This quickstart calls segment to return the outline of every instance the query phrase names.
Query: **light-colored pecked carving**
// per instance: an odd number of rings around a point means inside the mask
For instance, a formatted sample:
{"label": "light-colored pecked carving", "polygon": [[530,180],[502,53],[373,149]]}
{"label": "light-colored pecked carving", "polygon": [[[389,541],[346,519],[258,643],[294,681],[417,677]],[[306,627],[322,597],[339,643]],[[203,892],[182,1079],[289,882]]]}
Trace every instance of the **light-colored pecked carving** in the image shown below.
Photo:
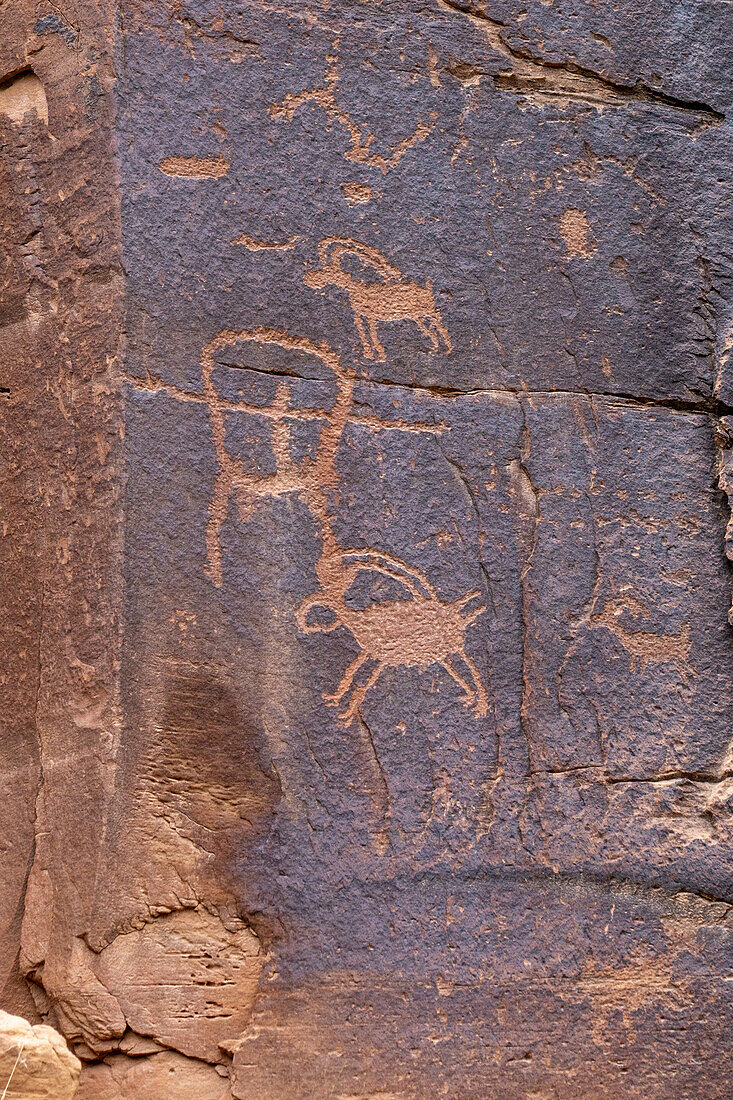
{"label": "light-colored pecked carving", "polygon": [[[318,247],[320,266],[305,272],[304,281],[309,288],[320,290],[328,286],[335,286],[347,293],[366,359],[385,361],[386,353],[378,334],[378,325],[385,323],[413,322],[429,340],[433,351],[439,351],[442,343],[448,353],[452,350],[452,344],[435,303],[432,284],[428,279],[424,287],[408,279],[377,250],[360,242],[347,238],[330,237],[322,239]],[[379,282],[360,280],[343,268],[342,261],[350,255],[377,273]]]}
{"label": "light-colored pecked carving", "polygon": [[663,663],[674,663],[681,674],[687,674],[691,668],[689,662],[691,641],[689,621],[683,622],[678,632],[660,634],[654,631],[634,628],[624,625],[621,616],[630,614],[645,620],[651,617],[648,607],[634,596],[624,594],[607,601],[602,611],[591,616],[592,628],[606,627],[616,637],[629,655],[630,671],[645,670],[648,666]]}
{"label": "light-colored pecked carving", "polygon": [[349,137],[350,148],[344,155],[347,161],[378,169],[385,175],[397,166],[409,149],[425,140],[433,130],[438,120],[437,112],[430,112],[427,121],[419,119],[412,133],[394,145],[386,156],[373,152],[372,147],[375,137],[365,125],[354,122],[348,112],[339,106],[336,99],[336,90],[338,83],[338,53],[328,55],[323,86],[304,90],[295,94],[290,93],[281,101],[270,106],[269,113],[275,119],[292,122],[296,111],[312,102],[324,111],[330,123],[335,122],[345,130]]}
{"label": "light-colored pecked carving", "polygon": [[[361,651],[348,667],[334,693],[326,697],[327,703],[337,706],[346,700],[346,706],[339,716],[347,725],[354,721],[367,694],[387,667],[424,669],[439,664],[463,691],[463,702],[481,716],[486,715],[488,707],[487,695],[476,666],[466,651],[466,630],[487,608],[475,605],[482,595],[474,589],[456,601],[442,601],[425,575],[394,556],[367,548],[358,551],[344,551],[331,560],[321,555],[316,567],[321,589],[304,600],[296,614],[297,626],[306,634],[329,632],[339,626],[346,627],[358,643]],[[408,598],[373,604],[363,609],[351,608],[344,597],[362,571],[380,574],[398,581],[409,594]],[[334,615],[329,623],[309,623],[309,615],[319,607]],[[357,674],[369,663],[374,663],[365,682],[356,685]]]}
{"label": "light-colored pecked carving", "polygon": [[[359,646],[360,653],[347,667],[333,693],[323,696],[329,705],[340,706],[339,721],[348,726],[359,718],[359,708],[386,668],[414,668],[422,670],[439,664],[462,691],[462,702],[481,717],[488,712],[487,694],[479,673],[465,646],[468,627],[486,610],[476,589],[453,601],[442,600],[425,574],[401,559],[372,546],[342,548],[337,541],[329,511],[329,495],[339,486],[336,455],[347,422],[371,431],[393,430],[437,434],[447,430],[446,424],[387,420],[354,412],[355,374],[346,370],[332,348],[273,329],[261,328],[253,330],[223,330],[201,351],[203,393],[188,392],[150,375],[144,380],[132,380],[137,387],[150,392],[165,392],[181,401],[201,403],[208,407],[217,457],[217,472],[206,535],[209,576],[218,587],[223,582],[221,532],[233,496],[244,519],[265,500],[291,493],[299,494],[317,521],[321,532],[321,550],[315,567],[320,588],[301,603],[295,616],[299,630],[306,635],[329,632],[339,625],[347,628]],[[290,379],[280,374],[274,397],[266,406],[227,400],[218,394],[214,380],[217,352],[247,344],[278,347],[316,357],[328,370],[336,384],[336,398],[330,409],[292,407]],[[275,461],[275,472],[263,474],[246,470],[242,462],[231,455],[225,443],[225,417],[233,411],[267,419],[271,426],[270,442]],[[347,591],[364,571],[391,578],[403,588],[404,596],[358,609],[347,606]],[[315,422],[320,430],[316,455],[296,462],[290,450],[290,426],[299,421]],[[327,624],[315,617],[319,608],[333,617]]]}

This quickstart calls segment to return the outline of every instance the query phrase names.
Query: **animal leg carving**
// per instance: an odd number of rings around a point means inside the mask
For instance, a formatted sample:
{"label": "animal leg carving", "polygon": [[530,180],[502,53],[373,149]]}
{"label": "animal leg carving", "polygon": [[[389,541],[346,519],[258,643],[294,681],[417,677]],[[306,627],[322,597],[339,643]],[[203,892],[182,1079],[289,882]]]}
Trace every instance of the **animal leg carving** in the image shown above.
{"label": "animal leg carving", "polygon": [[434,326],[438,334],[442,338],[447,352],[451,351],[453,346],[448,332],[442,322],[440,316],[437,311],[435,313],[430,315],[430,320]]}
{"label": "animal leg carving", "polygon": [[209,518],[206,529],[206,542],[208,565],[207,571],[215,586],[220,587],[223,579],[222,566],[221,529],[227,514],[232,485],[229,473],[226,469],[220,469],[216,478],[214,492],[209,511]]}
{"label": "animal leg carving", "polygon": [[439,350],[440,344],[439,340],[433,331],[428,326],[423,318],[415,318],[415,322],[422,333],[430,340],[432,348],[436,351]]}
{"label": "animal leg carving", "polygon": [[337,705],[348,692],[353,684],[354,678],[358,671],[369,659],[368,653],[360,653],[350,664],[347,668],[337,689],[333,694],[327,694],[323,696],[324,700],[331,705]]}
{"label": "animal leg carving", "polygon": [[450,657],[447,657],[439,663],[455,682],[463,691],[468,704],[472,704],[476,698],[476,691],[460,674],[452,662]]}
{"label": "animal leg carving", "polygon": [[463,621],[468,626],[487,611],[486,605],[482,604],[474,610],[464,614],[466,607],[475,599],[480,599],[483,595],[478,589],[474,589],[463,596],[458,603],[458,608],[462,615]]}
{"label": "animal leg carving", "polygon": [[355,323],[361,339],[365,357],[371,361],[374,357],[373,350],[365,329],[363,317],[355,312],[354,317]]}
{"label": "animal leg carving", "polygon": [[364,685],[357,687],[352,694],[351,701],[346,710],[340,713],[339,718],[349,724],[357,718],[361,706],[369,690],[375,685],[385,667],[380,660]]}
{"label": "animal leg carving", "polygon": [[488,697],[478,671],[472,659],[462,650],[459,656],[469,670],[475,689],[474,693],[476,704],[474,709],[477,715],[482,717],[487,715],[488,711]]}
{"label": "animal leg carving", "polygon": [[369,331],[370,333],[372,344],[377,360],[382,362],[386,360],[386,352],[379,339],[377,327],[377,322],[372,318],[368,318]]}

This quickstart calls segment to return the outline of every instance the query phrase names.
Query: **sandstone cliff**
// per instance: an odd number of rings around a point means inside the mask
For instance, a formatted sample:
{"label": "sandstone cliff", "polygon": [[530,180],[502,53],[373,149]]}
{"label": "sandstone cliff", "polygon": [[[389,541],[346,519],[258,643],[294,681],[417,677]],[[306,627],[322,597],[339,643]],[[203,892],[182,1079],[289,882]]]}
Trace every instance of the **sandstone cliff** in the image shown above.
{"label": "sandstone cliff", "polygon": [[81,1100],[285,1100],[329,1097],[674,1100],[729,1098],[733,908],[733,635],[728,624],[731,460],[731,4],[726,0],[603,5],[590,0],[8,0],[0,6],[0,312],[3,617],[0,912],[3,1008],[58,1028],[82,1062]]}

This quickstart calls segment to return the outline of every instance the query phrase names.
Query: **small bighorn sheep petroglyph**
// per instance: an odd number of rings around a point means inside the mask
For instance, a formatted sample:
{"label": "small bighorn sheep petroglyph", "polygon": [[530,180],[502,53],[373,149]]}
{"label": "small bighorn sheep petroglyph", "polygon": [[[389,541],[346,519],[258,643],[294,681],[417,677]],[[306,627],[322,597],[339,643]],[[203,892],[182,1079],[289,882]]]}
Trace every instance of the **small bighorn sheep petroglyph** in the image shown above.
{"label": "small bighorn sheep petroglyph", "polygon": [[[591,618],[591,627],[597,629],[602,627],[609,630],[626,650],[629,658],[630,672],[645,671],[648,666],[667,663],[674,664],[683,676],[690,672],[690,651],[691,645],[690,622],[683,622],[676,633],[668,632],[660,634],[651,630],[639,629],[627,621],[630,615],[648,621],[652,617],[647,605],[627,592],[605,602],[602,612],[593,614]],[[626,616],[627,623],[625,626],[622,616]]]}
{"label": "small bighorn sheep petroglyph", "polygon": [[[377,326],[382,323],[413,322],[430,341],[433,351],[438,352],[442,341],[447,352],[452,351],[452,344],[435,303],[432,284],[429,280],[422,286],[408,279],[377,250],[360,242],[346,238],[328,237],[320,241],[318,248],[320,266],[305,272],[304,281],[309,288],[321,290],[328,286],[335,286],[348,294],[356,325],[363,347],[365,357],[370,360],[384,361],[387,355],[378,335]],[[342,259],[347,256],[353,256],[376,271],[381,281],[368,282],[357,278],[342,267]]]}

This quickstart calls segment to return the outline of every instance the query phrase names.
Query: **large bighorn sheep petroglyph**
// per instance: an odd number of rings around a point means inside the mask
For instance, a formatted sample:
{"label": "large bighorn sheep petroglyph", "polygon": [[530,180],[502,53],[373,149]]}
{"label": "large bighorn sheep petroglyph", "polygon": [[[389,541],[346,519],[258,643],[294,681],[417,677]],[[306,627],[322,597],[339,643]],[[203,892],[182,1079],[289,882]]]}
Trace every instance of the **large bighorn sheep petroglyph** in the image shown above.
{"label": "large bighorn sheep petroglyph", "polygon": [[[377,250],[360,242],[346,238],[330,237],[322,239],[318,247],[320,266],[305,272],[304,281],[309,288],[321,290],[328,286],[335,286],[348,294],[356,325],[363,347],[365,357],[370,360],[384,361],[387,355],[378,335],[378,324],[412,321],[430,341],[433,351],[438,352],[442,341],[447,352],[452,351],[452,344],[435,303],[432,284],[429,280],[422,286],[408,279]],[[356,277],[343,268],[342,261],[346,256],[356,257],[358,261],[374,270],[379,277],[379,281],[368,282]]]}
{"label": "large bighorn sheep petroglyph", "polygon": [[[467,627],[487,610],[483,605],[470,609],[469,605],[480,598],[480,590],[472,590],[456,601],[443,601],[423,574],[399,559],[376,550],[366,548],[358,551],[343,551],[335,564],[321,557],[316,567],[321,588],[302,602],[295,616],[302,633],[327,633],[339,626],[346,626],[359,646],[360,652],[348,667],[334,693],[325,697],[329,704],[337,706],[351,694],[351,698],[339,716],[347,725],[357,718],[364,699],[386,668],[415,668],[422,671],[436,664],[441,666],[462,691],[462,701],[480,716],[487,715],[488,699],[478,671],[465,648]],[[351,607],[346,600],[347,592],[362,571],[380,574],[398,581],[409,597],[376,603],[362,609]],[[335,616],[329,623],[309,623],[309,614],[320,607]],[[366,681],[355,686],[355,680],[363,666],[371,661],[375,663]]]}

